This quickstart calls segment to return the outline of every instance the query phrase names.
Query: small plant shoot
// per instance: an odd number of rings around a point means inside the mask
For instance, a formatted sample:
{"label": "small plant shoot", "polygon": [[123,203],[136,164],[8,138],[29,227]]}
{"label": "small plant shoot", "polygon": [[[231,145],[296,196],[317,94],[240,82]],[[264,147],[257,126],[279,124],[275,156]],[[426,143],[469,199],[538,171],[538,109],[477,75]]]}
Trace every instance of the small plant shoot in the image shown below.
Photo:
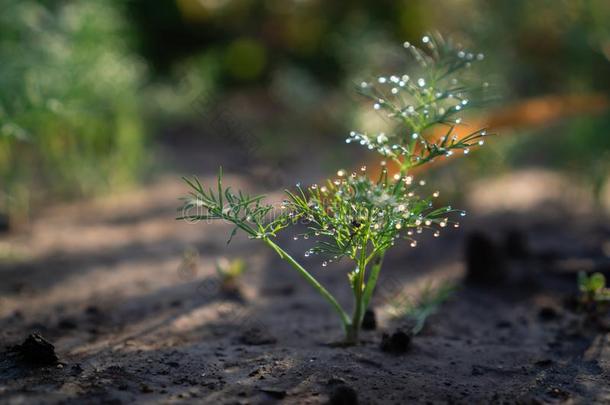
{"label": "small plant shoot", "polygon": [[[305,186],[298,184],[294,189],[286,191],[286,198],[279,208],[265,203],[263,196],[250,196],[240,191],[235,192],[223,185],[221,170],[215,188],[206,188],[195,178],[185,180],[192,190],[184,200],[181,219],[190,221],[223,220],[235,225],[228,241],[239,231],[265,244],[297,271],[324,297],[339,316],[348,344],[356,343],[365,312],[371,301],[387,251],[392,248],[417,247],[419,235],[428,230],[437,238],[443,229],[460,227],[456,219],[466,214],[449,206],[435,206],[434,201],[440,195],[437,190],[426,196],[417,193],[426,181],[413,178],[412,169],[457,154],[468,154],[471,149],[483,145],[487,133],[485,129],[477,129],[467,134],[457,135],[456,126],[463,125],[461,114],[475,105],[477,97],[485,90],[486,83],[470,84],[469,67],[484,58],[438,35],[425,35],[420,48],[404,42],[405,51],[415,59],[416,67],[407,73],[399,72],[364,81],[357,86],[358,92],[369,100],[372,108],[392,123],[392,131],[373,133],[352,131],[346,140],[347,144],[357,144],[382,155],[381,170],[374,177],[363,167],[353,172],[340,169],[336,176],[322,183]],[[352,270],[347,275],[354,299],[353,309],[350,315],[326,288],[301,263],[314,254],[322,257],[322,266],[341,260],[350,261]],[[299,260],[276,243],[279,233],[286,228],[298,225],[299,232],[292,237],[306,239],[312,244]],[[390,161],[399,169],[391,173],[384,160]]]}
{"label": "small plant shoot", "polygon": [[405,296],[401,293],[390,302],[390,313],[397,318],[405,318],[413,323],[411,331],[412,335],[417,335],[422,331],[428,318],[436,313],[442,304],[446,302],[453,295],[457,288],[453,283],[448,282],[444,282],[435,287],[428,283],[421,292],[417,300],[412,300]]}
{"label": "small plant shoot", "polygon": [[240,279],[246,270],[246,264],[244,260],[239,258],[231,260],[224,258],[218,258],[215,265],[217,275],[220,281],[220,291],[227,295],[239,297],[240,293],[239,284]]}
{"label": "small plant shoot", "polygon": [[605,312],[610,306],[610,289],[606,285],[606,277],[601,273],[594,273],[589,276],[584,272],[580,272],[578,276],[578,285],[580,293],[580,305],[586,310],[590,312]]}

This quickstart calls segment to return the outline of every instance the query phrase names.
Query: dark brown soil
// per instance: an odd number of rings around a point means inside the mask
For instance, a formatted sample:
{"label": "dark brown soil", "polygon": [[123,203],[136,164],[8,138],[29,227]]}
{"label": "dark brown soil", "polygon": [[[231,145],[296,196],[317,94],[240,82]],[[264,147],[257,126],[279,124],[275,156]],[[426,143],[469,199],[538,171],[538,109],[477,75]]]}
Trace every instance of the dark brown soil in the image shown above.
{"label": "dark brown soil", "polygon": [[[421,241],[419,249],[397,248],[388,256],[375,299],[376,327],[362,332],[362,344],[348,348],[329,345],[341,338],[340,325],[327,304],[285,264],[255,242],[238,236],[228,248],[225,243],[230,228],[221,224],[185,224],[174,221],[176,198],[186,190],[172,175],[132,194],[56,208],[39,215],[27,232],[9,235],[0,241],[20,258],[0,266],[0,335],[5,348],[0,356],[0,403],[195,403],[226,404],[307,403],[311,404],[502,403],[610,403],[610,335],[567,304],[576,291],[576,270],[604,269],[608,261],[599,248],[610,239],[610,228],[598,220],[533,217],[507,214],[468,218],[461,230]],[[389,303],[399,293],[415,296],[428,281],[454,279],[463,286],[428,322],[422,333],[408,340],[391,335],[405,326],[404,320],[392,318]],[[242,256],[249,266],[241,282],[241,300],[230,299],[219,290],[214,265],[217,256]],[[34,366],[12,354],[11,349],[34,333],[38,333],[52,344],[60,362],[49,366]],[[323,267],[314,259],[303,259],[347,308],[351,302],[344,263]],[[283,243],[300,257],[306,247],[286,234]],[[183,263],[183,253],[190,248],[200,253],[195,263]],[[229,175],[225,182],[244,187],[251,180]],[[387,352],[381,349],[384,332],[395,346]],[[466,279],[463,257],[476,269]],[[479,236],[466,247],[465,238],[475,230]],[[495,265],[503,268],[503,277],[497,277]],[[513,229],[517,229],[528,239],[526,244]]]}

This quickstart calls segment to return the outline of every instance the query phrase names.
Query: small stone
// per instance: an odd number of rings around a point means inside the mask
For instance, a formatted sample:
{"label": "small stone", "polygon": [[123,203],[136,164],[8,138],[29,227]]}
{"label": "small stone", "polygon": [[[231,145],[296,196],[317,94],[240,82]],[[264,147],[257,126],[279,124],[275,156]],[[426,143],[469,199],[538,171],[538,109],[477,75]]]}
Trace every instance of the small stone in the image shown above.
{"label": "small stone", "polygon": [[76,376],[81,374],[84,370],[80,364],[78,363],[72,366],[70,371],[71,375]]}
{"label": "small stone", "polygon": [[259,388],[260,391],[274,398],[278,399],[282,399],[286,397],[286,390],[276,388],[268,387],[262,387],[264,388]]}
{"label": "small stone", "polygon": [[244,331],[239,338],[240,342],[247,345],[258,345],[275,344],[278,340],[268,332],[260,327],[253,327]]}
{"label": "small stone", "polygon": [[151,393],[155,391],[149,386],[150,385],[145,384],[141,384],[140,389],[141,392],[144,393]]}
{"label": "small stone", "polygon": [[390,353],[398,354],[402,354],[407,352],[410,347],[411,341],[411,335],[407,333],[400,329],[398,329],[390,335],[385,333],[382,335],[382,339],[380,347],[382,351]]}
{"label": "small stone", "polygon": [[534,364],[539,367],[543,367],[544,368],[552,366],[554,363],[555,362],[551,359],[543,359],[536,361]]}
{"label": "small stone", "polygon": [[471,371],[471,375],[474,376],[480,376],[485,374],[483,369],[482,368],[482,367],[475,365],[473,365]]}
{"label": "small stone", "polygon": [[55,365],[58,363],[58,358],[55,352],[54,345],[48,341],[38,333],[34,333],[29,335],[21,345],[17,345],[12,349],[16,352],[27,362],[38,366]]}
{"label": "small stone", "polygon": [[362,329],[365,330],[375,330],[377,326],[376,317],[375,313],[373,309],[367,309],[364,314],[364,315],[362,323]]}
{"label": "small stone", "polygon": [[358,400],[356,391],[351,387],[344,384],[340,384],[333,389],[329,397],[329,405],[358,405]]}
{"label": "small stone", "polygon": [[551,321],[556,319],[559,318],[559,314],[557,310],[555,308],[547,306],[543,306],[539,311],[538,315],[541,321]]}

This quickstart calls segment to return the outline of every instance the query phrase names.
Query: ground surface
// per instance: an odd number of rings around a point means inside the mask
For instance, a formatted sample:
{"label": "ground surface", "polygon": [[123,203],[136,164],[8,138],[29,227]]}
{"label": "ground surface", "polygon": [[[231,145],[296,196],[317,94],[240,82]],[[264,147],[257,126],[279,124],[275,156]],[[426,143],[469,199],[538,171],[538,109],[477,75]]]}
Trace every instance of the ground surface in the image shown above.
{"label": "ground surface", "polygon": [[[533,221],[526,215],[492,215],[467,218],[461,230],[421,241],[421,248],[399,247],[388,258],[375,303],[379,329],[363,333],[361,345],[342,349],[327,345],[341,337],[339,324],[325,302],[287,266],[255,242],[239,237],[228,248],[225,243],[229,228],[221,224],[191,225],[174,221],[176,198],[186,190],[173,176],[162,178],[134,194],[53,208],[39,215],[28,230],[1,238],[2,248],[11,251],[11,262],[0,265],[0,339],[4,346],[0,359],[0,403],[240,403],[327,403],[332,395],[350,395],[354,389],[360,404],[398,403],[610,403],[610,335],[599,328],[583,325],[583,317],[566,304],[575,289],[575,269],[607,269],[607,252],[610,228],[599,220],[540,218]],[[508,277],[500,282],[475,285],[466,283],[429,321],[422,333],[414,338],[409,352],[398,356],[380,351],[381,335],[405,324],[389,316],[388,303],[397,293],[415,295],[428,280],[452,279],[462,284],[465,268],[463,259],[465,238],[474,230],[484,231],[497,245],[491,263],[508,269]],[[35,331],[54,344],[60,365],[36,368],[21,361],[7,347],[18,344]],[[249,265],[241,284],[241,300],[220,294],[213,263],[220,256],[242,256]],[[344,263],[323,267],[313,258],[305,261],[346,307],[350,302]],[[509,261],[504,243],[507,229],[518,229],[529,238],[529,255]],[[301,258],[305,247],[286,234],[284,243]],[[226,181],[238,186],[252,183],[249,179],[229,175]],[[194,249],[200,257],[185,261],[185,253]],[[471,248],[486,253],[490,248],[484,243]]]}

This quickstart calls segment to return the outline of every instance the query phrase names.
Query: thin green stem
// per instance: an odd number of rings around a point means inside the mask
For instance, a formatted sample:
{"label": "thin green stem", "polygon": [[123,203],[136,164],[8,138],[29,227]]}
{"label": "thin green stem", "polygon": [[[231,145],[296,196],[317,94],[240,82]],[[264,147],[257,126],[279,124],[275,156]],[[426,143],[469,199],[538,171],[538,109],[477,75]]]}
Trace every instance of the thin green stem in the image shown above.
{"label": "thin green stem", "polygon": [[364,307],[363,303],[365,284],[366,264],[367,260],[366,253],[363,249],[358,262],[357,273],[357,277],[354,284],[354,308],[350,327],[349,327],[346,339],[348,343],[356,343],[364,314],[365,307]]}
{"label": "thin green stem", "polygon": [[383,252],[381,255],[377,257],[371,269],[371,273],[367,281],[364,293],[363,304],[365,311],[368,307],[377,282],[382,265],[384,256]]}
{"label": "thin green stem", "polygon": [[282,259],[286,261],[294,268],[318,291],[333,307],[340,317],[343,327],[347,331],[351,323],[349,316],[330,292],[323,286],[304,268],[286,252],[271,240],[267,238],[263,238],[263,241],[277,253]]}

